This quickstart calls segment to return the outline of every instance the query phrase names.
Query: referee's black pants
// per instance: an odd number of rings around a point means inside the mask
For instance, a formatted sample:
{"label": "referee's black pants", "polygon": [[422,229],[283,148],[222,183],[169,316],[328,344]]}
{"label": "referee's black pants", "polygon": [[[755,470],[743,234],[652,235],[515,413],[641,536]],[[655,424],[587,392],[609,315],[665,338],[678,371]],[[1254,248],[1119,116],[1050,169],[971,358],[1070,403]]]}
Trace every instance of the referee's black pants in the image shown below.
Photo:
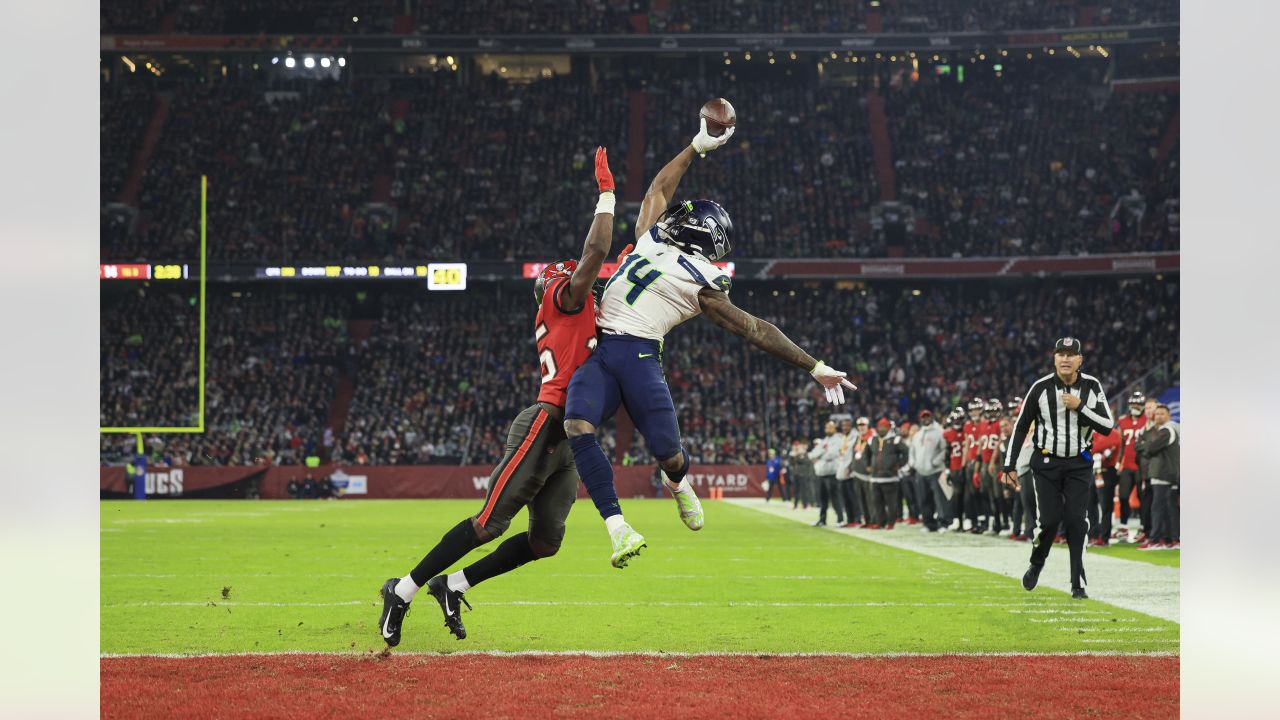
{"label": "referee's black pants", "polygon": [[1083,555],[1088,527],[1087,512],[1089,503],[1095,496],[1093,490],[1092,463],[1082,457],[1062,458],[1036,453],[1031,462],[1037,511],[1037,531],[1030,560],[1032,565],[1043,566],[1053,543],[1060,524],[1065,528],[1070,556],[1072,588],[1082,587],[1087,583],[1083,566]]}

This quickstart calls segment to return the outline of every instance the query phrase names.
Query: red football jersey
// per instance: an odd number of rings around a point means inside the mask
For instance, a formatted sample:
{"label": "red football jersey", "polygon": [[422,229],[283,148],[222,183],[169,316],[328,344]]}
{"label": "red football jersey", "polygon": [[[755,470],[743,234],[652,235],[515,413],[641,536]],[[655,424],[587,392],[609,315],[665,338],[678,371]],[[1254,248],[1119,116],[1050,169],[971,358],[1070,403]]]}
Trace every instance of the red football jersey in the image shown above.
{"label": "red football jersey", "polygon": [[1135,440],[1145,427],[1147,419],[1144,413],[1135,418],[1131,415],[1126,415],[1120,418],[1116,425],[1119,432],[1113,433],[1121,436],[1122,449],[1119,470],[1138,471],[1138,465],[1134,445]]}
{"label": "red football jersey", "polygon": [[[1101,458],[1101,467],[1106,468],[1116,468],[1121,455],[1122,445],[1122,433],[1113,431],[1108,435],[1104,436],[1097,433],[1093,434],[1091,453],[1095,458]],[[1107,450],[1111,451],[1110,456],[1105,455]]]}
{"label": "red football jersey", "polygon": [[971,420],[967,420],[964,424],[962,434],[964,449],[964,454],[963,459],[966,464],[976,459],[978,447],[979,426],[982,421],[975,422]]}
{"label": "red football jersey", "polygon": [[963,460],[963,437],[960,431],[953,428],[948,428],[944,433],[944,439],[948,443],[949,451],[949,469],[954,472],[962,470]]}
{"label": "red football jersey", "polygon": [[548,284],[535,322],[535,338],[541,370],[541,386],[537,400],[563,407],[566,402],[568,385],[573,374],[587,359],[596,346],[595,297],[588,293],[583,307],[576,311],[566,312],[560,307],[560,297],[569,285],[569,278],[560,278]]}
{"label": "red football jersey", "polygon": [[981,449],[981,456],[983,464],[989,464],[998,449],[1002,439],[1002,434],[999,421],[985,421],[985,428],[984,443]]}

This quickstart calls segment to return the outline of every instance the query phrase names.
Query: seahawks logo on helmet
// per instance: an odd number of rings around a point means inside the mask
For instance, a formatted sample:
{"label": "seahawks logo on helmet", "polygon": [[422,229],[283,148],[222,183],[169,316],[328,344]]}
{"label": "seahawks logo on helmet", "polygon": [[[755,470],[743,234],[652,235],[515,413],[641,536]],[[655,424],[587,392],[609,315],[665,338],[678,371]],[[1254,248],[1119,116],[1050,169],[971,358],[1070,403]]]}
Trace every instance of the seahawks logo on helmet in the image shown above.
{"label": "seahawks logo on helmet", "polygon": [[664,212],[657,222],[658,238],[690,254],[694,254],[708,261],[717,261],[732,252],[732,221],[721,206],[711,200],[696,200],[675,203]]}

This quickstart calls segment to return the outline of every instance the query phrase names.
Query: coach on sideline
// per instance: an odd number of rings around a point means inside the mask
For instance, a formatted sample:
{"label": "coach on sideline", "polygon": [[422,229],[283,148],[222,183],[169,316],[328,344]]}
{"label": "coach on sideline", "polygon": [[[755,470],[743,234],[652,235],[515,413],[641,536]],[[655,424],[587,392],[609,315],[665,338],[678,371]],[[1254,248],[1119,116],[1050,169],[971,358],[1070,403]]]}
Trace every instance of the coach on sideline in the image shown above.
{"label": "coach on sideline", "polygon": [[1055,342],[1054,359],[1055,372],[1038,379],[1026,393],[1003,463],[1004,483],[1016,489],[1020,487],[1016,467],[1019,451],[1033,421],[1035,425],[1031,466],[1033,487],[1038,510],[1037,529],[1028,569],[1023,577],[1023,587],[1029,591],[1035,587],[1060,523],[1065,525],[1070,554],[1072,595],[1076,599],[1086,599],[1083,553],[1087,529],[1087,506],[1093,490],[1091,447],[1093,433],[1109,434],[1115,424],[1103,389],[1095,377],[1078,372],[1083,361],[1078,338],[1065,337]]}

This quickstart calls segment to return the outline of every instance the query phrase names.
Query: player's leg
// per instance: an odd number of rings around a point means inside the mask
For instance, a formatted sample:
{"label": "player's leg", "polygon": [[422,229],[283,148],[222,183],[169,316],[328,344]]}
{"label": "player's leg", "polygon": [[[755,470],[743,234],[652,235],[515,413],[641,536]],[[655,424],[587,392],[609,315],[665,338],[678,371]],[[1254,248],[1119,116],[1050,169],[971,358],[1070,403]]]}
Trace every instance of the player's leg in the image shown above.
{"label": "player's leg", "polygon": [[[1063,510],[1063,520],[1068,541],[1071,569],[1071,582],[1073,591],[1082,590],[1087,581],[1083,566],[1084,547],[1090,527],[1089,505],[1096,501],[1096,489],[1093,481],[1091,464],[1082,458],[1073,458],[1060,461],[1065,466],[1062,474]],[[1082,593],[1076,597],[1083,597]]]}
{"label": "player's leg", "polygon": [[1031,472],[1027,471],[1019,475],[1020,495],[1023,511],[1023,529],[1020,536],[1023,539],[1033,538],[1038,516],[1035,500],[1035,494],[1034,478]]}
{"label": "player's leg", "polygon": [[681,448],[678,422],[669,387],[665,381],[661,364],[661,347],[656,341],[629,342],[632,351],[618,363],[622,401],[650,450],[658,460],[664,477],[663,483],[676,501],[680,518],[689,529],[697,531],[703,527],[704,517],[702,506],[686,476],[690,466],[689,454]]}
{"label": "player's leg", "polygon": [[1030,559],[1030,567],[1023,580],[1024,587],[1029,590],[1034,588],[1057,534],[1063,511],[1062,477],[1060,469],[1055,465],[1044,469],[1036,468],[1032,470],[1032,482],[1037,511],[1037,521]]}
{"label": "player's leg", "polygon": [[614,374],[605,362],[605,358],[613,354],[614,343],[602,341],[593,354],[574,374],[569,385],[564,426],[577,469],[586,488],[612,537],[630,529],[623,517],[615,486],[613,468],[600,445],[595,433],[600,424],[613,416],[621,400],[620,386]]}
{"label": "player's leg", "polygon": [[528,531],[510,537],[491,553],[448,577],[449,589],[464,592],[485,581],[536,560],[554,556],[561,546],[565,532],[565,521],[575,500],[579,478],[567,443],[559,443],[551,457],[551,462],[546,463],[546,482],[527,504],[529,519]]}
{"label": "player's leg", "polygon": [[1127,528],[1131,511],[1129,499],[1134,487],[1134,483],[1136,476],[1136,472],[1129,470],[1122,470],[1119,474],[1119,497],[1120,515],[1119,522],[1122,527]]}
{"label": "player's leg", "polygon": [[[544,446],[548,432],[556,423],[537,404],[521,412],[510,426],[503,458],[491,471],[484,507],[476,516],[465,519],[449,530],[410,572],[403,577],[389,579],[383,587],[384,608],[379,622],[383,637],[392,647],[399,643],[403,615],[419,590],[473,549],[502,534],[521,504],[509,487],[510,478],[522,464],[532,466],[530,455]],[[530,496],[537,491],[535,487],[526,492]]]}

